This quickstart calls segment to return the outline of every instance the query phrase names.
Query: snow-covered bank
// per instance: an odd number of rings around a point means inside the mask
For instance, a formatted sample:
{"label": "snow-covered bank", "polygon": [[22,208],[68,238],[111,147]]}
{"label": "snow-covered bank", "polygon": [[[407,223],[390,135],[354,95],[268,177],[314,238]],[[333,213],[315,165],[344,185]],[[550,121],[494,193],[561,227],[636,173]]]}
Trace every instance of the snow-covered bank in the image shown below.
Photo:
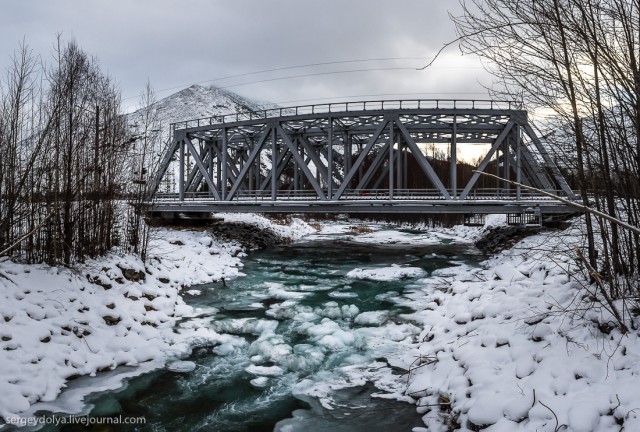
{"label": "snow-covered bank", "polygon": [[[229,289],[219,290],[214,284],[203,287],[198,299],[205,310],[192,310],[181,301],[182,286],[232,277],[242,272],[241,250],[237,244],[221,243],[201,232],[167,231],[156,237],[146,269],[125,257],[114,256],[87,265],[80,274],[2,263],[0,269],[17,282],[17,287],[0,277],[4,294],[23,311],[10,318],[9,327],[17,336],[1,342],[0,348],[23,342],[16,323],[28,322],[30,335],[45,326],[51,340],[25,339],[26,349],[12,361],[13,372],[2,369],[0,385],[11,391],[14,399],[0,400],[3,407],[30,396],[47,397],[43,363],[47,362],[60,382],[79,369],[90,372],[92,364],[107,368],[130,362],[134,367],[119,367],[114,371],[144,371],[177,359],[167,367],[195,385],[185,387],[184,400],[190,400],[201,382],[217,382],[224,389],[224,378],[237,373],[252,390],[242,406],[230,402],[228,410],[252,413],[289,394],[331,410],[337,406],[336,390],[374,384],[377,397],[416,403],[426,426],[418,430],[561,431],[640,431],[636,411],[640,406],[640,346],[637,333],[621,336],[604,310],[583,308],[591,299],[580,284],[566,275],[577,267],[568,253],[580,239],[579,228],[535,234],[484,262],[472,244],[483,229],[462,227],[434,232],[344,222],[328,224],[304,241],[247,257],[246,276],[230,282]],[[311,230],[298,221],[289,227],[272,227],[294,238]],[[295,416],[280,423],[281,430],[306,430],[305,422]],[[40,307],[36,295],[45,306],[40,325],[32,323]],[[176,395],[172,392],[157,407],[175,403]],[[3,360],[23,347],[0,351]],[[35,273],[41,285],[25,285]],[[192,348],[206,354],[182,357]],[[265,218],[245,221],[272,226]],[[227,220],[236,222],[246,216],[227,215]],[[195,424],[206,424],[212,419],[194,419]],[[68,383],[73,387],[85,377]],[[178,317],[191,317],[175,324]]]}
{"label": "snow-covered bank", "polygon": [[397,359],[396,365],[411,371],[407,388],[403,394],[416,398],[428,431],[467,430],[506,431],[562,431],[583,432],[640,431],[640,340],[637,331],[624,336],[609,324],[615,321],[603,308],[585,309],[591,299],[580,283],[567,275],[578,269],[567,253],[579,239],[578,227],[561,232],[547,232],[527,238],[485,262],[483,270],[471,270],[463,266],[435,274],[416,283],[415,305],[423,304],[420,311],[404,316],[424,329],[409,354]]}
{"label": "snow-covered bank", "polygon": [[[482,264],[482,268],[473,268],[463,264],[439,270],[427,277],[415,280],[411,290],[393,298],[417,311],[400,316],[398,323],[409,322],[419,327],[412,343],[405,344],[403,350],[387,353],[386,360],[391,367],[409,372],[400,378],[382,365],[376,364],[376,373],[361,369],[349,379],[371,380],[383,392],[379,396],[415,401],[426,428],[415,428],[414,432],[474,431],[509,432],[520,431],[615,432],[640,430],[640,338],[637,330],[623,336],[616,326],[614,317],[592,300],[595,293],[586,289],[574,258],[574,246],[582,244],[581,220],[577,218],[570,229],[538,233],[517,242],[513,247],[496,254]],[[405,233],[391,230],[376,230],[374,225],[362,224],[374,231],[354,239],[360,242],[390,244],[434,244],[448,236],[456,242],[476,242],[488,229],[505,224],[504,216],[487,218],[486,227],[467,227],[439,228],[404,240]],[[377,275],[402,277],[403,267],[354,269],[351,276]],[[351,223],[330,227],[327,232],[352,232]],[[376,317],[381,323],[385,318],[382,311]],[[369,316],[356,319],[362,323]],[[409,341],[412,335],[409,331],[405,335]],[[314,236],[322,236],[324,229]]]}
{"label": "snow-covered bank", "polygon": [[[242,249],[236,242],[219,242],[203,231],[157,229],[153,233],[146,264],[131,255],[112,254],[86,263],[73,270],[36,265],[24,265],[5,260],[0,263],[0,393],[0,417],[6,419],[27,415],[37,402],[42,410],[45,403],[54,401],[70,380],[81,375],[92,375],[124,365],[153,364],[160,367],[167,359],[178,357],[189,349],[190,332],[174,333],[174,324],[179,318],[196,313],[182,301],[181,290],[191,285],[240,276]],[[250,215],[239,216],[223,215],[226,220],[250,223],[275,232],[282,236],[296,239],[314,230],[297,219],[289,226],[277,225],[262,217]]]}

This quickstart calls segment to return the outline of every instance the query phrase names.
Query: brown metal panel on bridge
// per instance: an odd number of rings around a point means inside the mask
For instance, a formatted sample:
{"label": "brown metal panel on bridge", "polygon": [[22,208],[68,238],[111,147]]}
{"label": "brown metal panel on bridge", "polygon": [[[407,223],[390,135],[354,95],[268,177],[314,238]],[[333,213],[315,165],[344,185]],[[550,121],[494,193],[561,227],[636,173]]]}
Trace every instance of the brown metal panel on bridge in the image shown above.
{"label": "brown metal panel on bridge", "polygon": [[[543,213],[571,213],[566,204],[511,184],[507,180],[516,181],[572,200],[576,197],[529,124],[527,113],[509,102],[480,101],[404,100],[336,103],[264,110],[191,120],[172,124],[171,143],[149,188],[148,211],[163,213],[234,211],[238,212],[451,213],[521,213],[533,206]],[[170,172],[176,173],[178,179],[172,185],[162,180]],[[485,178],[480,172],[489,172],[503,179]]]}

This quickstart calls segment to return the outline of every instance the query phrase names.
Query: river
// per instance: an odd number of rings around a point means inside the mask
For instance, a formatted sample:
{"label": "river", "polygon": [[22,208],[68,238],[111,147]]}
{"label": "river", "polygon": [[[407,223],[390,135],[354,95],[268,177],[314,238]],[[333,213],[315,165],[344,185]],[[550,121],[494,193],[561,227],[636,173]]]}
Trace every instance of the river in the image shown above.
{"label": "river", "polygon": [[[407,381],[406,369],[401,367],[408,346],[416,343],[422,330],[411,321],[411,313],[424,307],[424,301],[436,287],[437,274],[447,268],[463,265],[475,267],[483,257],[471,244],[456,243],[454,237],[433,233],[384,227],[371,234],[355,235],[338,229],[309,237],[299,242],[250,253],[244,260],[244,277],[193,287],[184,299],[200,312],[196,316],[179,322],[175,331],[196,326],[210,327],[222,336],[214,343],[206,339],[194,340],[191,355],[164,368],[130,379],[124,389],[90,396],[87,401],[95,406],[91,415],[145,416],[146,427],[118,426],[118,430],[179,431],[368,431],[410,431],[414,426],[425,426],[414,405],[387,395],[400,395]],[[112,430],[103,425],[94,430]],[[64,431],[76,431],[68,426]]]}

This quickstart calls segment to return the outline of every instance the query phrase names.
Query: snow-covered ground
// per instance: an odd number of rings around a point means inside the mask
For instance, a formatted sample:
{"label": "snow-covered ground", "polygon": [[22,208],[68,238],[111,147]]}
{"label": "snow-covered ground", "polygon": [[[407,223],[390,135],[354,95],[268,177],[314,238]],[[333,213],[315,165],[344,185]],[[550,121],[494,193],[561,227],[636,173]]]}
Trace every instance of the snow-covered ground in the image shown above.
{"label": "snow-covered ground", "polygon": [[[594,292],[586,286],[572,257],[574,245],[581,244],[581,224],[578,219],[570,229],[542,233],[529,237],[484,262],[482,269],[464,265],[440,270],[427,277],[415,281],[413,292],[404,293],[405,300],[416,312],[402,315],[403,321],[414,323],[419,330],[413,335],[405,333],[404,350],[386,355],[391,366],[408,371],[400,385],[383,365],[350,371],[348,380],[371,380],[383,391],[380,396],[415,401],[426,426],[413,431],[433,432],[454,430],[503,432],[524,431],[612,432],[640,430],[640,341],[637,330],[623,336],[615,325],[615,319],[604,308],[592,303]],[[476,240],[484,229],[504,224],[504,216],[489,217],[486,226],[481,228],[459,226],[405,239],[406,233],[377,228],[371,224],[359,224],[361,228],[374,230],[358,236],[357,241],[402,244],[432,244],[448,235],[458,242]],[[386,268],[354,269],[348,276],[389,281],[415,274],[415,269],[391,266]],[[341,223],[321,231],[313,236],[354,231],[353,223]],[[386,319],[381,312],[356,317],[356,321],[378,323]],[[298,393],[325,396],[316,389],[297,388]]]}
{"label": "snow-covered ground", "polygon": [[[189,286],[241,275],[243,251],[239,244],[218,242],[203,231],[156,229],[153,233],[146,264],[131,255],[112,254],[86,263],[74,270],[37,265],[23,265],[6,260],[0,261],[0,416],[6,420],[30,415],[37,409],[80,411],[82,391],[59,400],[58,395],[76,377],[114,369],[122,365],[139,366],[133,373],[141,373],[160,366],[189,350],[189,340],[197,335],[197,328],[190,332],[174,333],[173,328],[178,319],[198,313],[182,301],[181,290]],[[228,220],[245,222],[269,229],[282,236],[296,239],[314,230],[298,219],[288,226],[277,225],[262,217],[251,215],[222,215]],[[113,388],[118,386],[118,380],[108,376],[102,383],[91,383],[94,391],[102,385]]]}
{"label": "snow-covered ground", "polygon": [[[268,315],[276,319],[281,314],[293,315],[319,343],[332,347],[357,346],[366,337],[376,343],[392,342],[383,362],[342,368],[342,376],[328,374],[326,382],[303,380],[292,388],[295,395],[317,397],[328,408],[331,389],[372,381],[381,390],[378,396],[416,402],[426,427],[413,430],[434,432],[451,430],[609,432],[640,431],[640,342],[637,332],[622,336],[603,307],[585,310],[591,296],[578,279],[567,276],[578,269],[568,253],[581,238],[578,225],[567,230],[542,233],[524,239],[511,248],[488,259],[481,269],[460,263],[425,276],[419,268],[394,266],[353,269],[347,277],[386,281],[409,277],[412,288],[396,298],[416,311],[400,315],[397,323],[383,311],[360,312],[352,308],[323,311],[321,317],[341,317],[360,325],[352,334],[327,318],[309,324],[302,305],[296,310],[296,298],[279,286],[270,287],[271,295],[289,300],[271,306]],[[0,417],[26,416],[36,408],[51,409],[62,404],[57,396],[69,377],[113,368],[119,365],[135,365],[134,374],[171,362],[170,369],[189,371],[195,365],[177,361],[195,338],[216,338],[218,355],[233,349],[234,337],[199,325],[197,319],[173,332],[177,319],[201,313],[185,305],[180,296],[181,289],[190,285],[241,275],[243,250],[236,243],[221,244],[200,231],[160,231],[152,243],[151,258],[145,267],[132,257],[113,255],[85,265],[80,272],[0,262]],[[307,236],[309,242],[340,233],[351,233],[358,242],[431,245],[448,241],[468,243],[477,238],[482,228],[458,227],[415,235],[370,224],[330,223],[317,233]],[[277,226],[265,219],[246,215],[223,215],[227,220],[255,223],[297,239],[312,232],[309,226],[297,220],[290,226]],[[257,388],[282,371],[279,365],[251,368]],[[272,321],[256,322],[256,333],[272,333]],[[68,410],[81,408],[80,395],[66,405]],[[264,336],[265,351],[274,354],[271,340]],[[489,218],[487,226],[502,224],[500,218]],[[103,386],[117,386],[107,379]],[[314,359],[311,351],[304,358]]]}
{"label": "snow-covered ground", "polygon": [[416,283],[415,305],[423,304],[420,311],[406,316],[422,328],[418,341],[396,365],[410,370],[407,388],[402,394],[418,398],[419,411],[424,412],[425,431],[446,431],[452,425],[459,425],[457,430],[516,431],[570,431],[577,432],[640,431],[640,341],[636,331],[624,336],[615,328],[605,328],[616,320],[602,308],[585,309],[590,302],[589,294],[577,280],[567,275],[578,270],[569,253],[580,237],[579,227],[574,227],[564,231],[539,234],[525,239],[485,262],[483,270],[471,270],[465,266],[444,270]]}

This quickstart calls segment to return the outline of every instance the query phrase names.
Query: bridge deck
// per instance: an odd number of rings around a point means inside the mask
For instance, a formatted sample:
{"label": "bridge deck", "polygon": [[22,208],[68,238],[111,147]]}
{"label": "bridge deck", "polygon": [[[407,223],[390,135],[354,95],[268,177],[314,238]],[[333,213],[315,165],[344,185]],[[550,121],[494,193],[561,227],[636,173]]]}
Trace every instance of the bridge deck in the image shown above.
{"label": "bridge deck", "polygon": [[485,214],[522,213],[533,208],[539,208],[542,213],[556,214],[573,213],[576,209],[549,198],[530,195],[521,196],[518,200],[513,193],[504,192],[500,195],[487,193],[469,197],[464,200],[444,199],[435,193],[427,194],[420,194],[415,191],[411,194],[391,198],[383,191],[348,195],[340,200],[319,200],[311,194],[293,194],[283,195],[274,200],[268,195],[259,193],[238,195],[233,201],[220,201],[208,198],[203,194],[193,194],[180,201],[175,194],[159,194],[154,201],[145,204],[153,211],[175,213],[210,212],[332,213],[421,213],[430,214],[445,213],[466,214],[470,213]]}
{"label": "bridge deck", "polygon": [[364,200],[356,202],[350,201],[265,201],[257,203],[250,201],[236,201],[230,202],[194,200],[185,202],[173,201],[157,201],[152,204],[149,211],[159,213],[194,213],[227,212],[272,213],[384,213],[457,214],[519,214],[533,208],[539,208],[543,214],[563,214],[574,213],[575,209],[569,206],[550,201],[529,201],[523,202],[492,200],[481,200],[470,203],[452,200],[424,201],[390,200]]}

